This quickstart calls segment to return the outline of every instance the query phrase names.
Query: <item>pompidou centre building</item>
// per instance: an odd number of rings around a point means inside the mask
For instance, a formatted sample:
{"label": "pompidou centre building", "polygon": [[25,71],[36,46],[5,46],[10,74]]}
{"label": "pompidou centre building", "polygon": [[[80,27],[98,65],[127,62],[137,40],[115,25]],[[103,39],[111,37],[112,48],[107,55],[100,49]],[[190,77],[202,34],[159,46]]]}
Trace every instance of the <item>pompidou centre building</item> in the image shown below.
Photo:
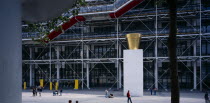
{"label": "pompidou centre building", "polygon": [[[86,0],[87,4],[86,6],[80,7],[78,15],[74,16],[69,12],[62,14],[62,16],[69,16],[69,22],[63,23],[61,25],[63,30],[57,30],[51,31],[48,37],[51,41],[43,45],[32,40],[32,38],[39,38],[39,32],[28,32],[28,26],[24,24],[22,26],[23,35],[22,33],[22,57],[23,61],[22,80],[24,86],[31,87],[41,85],[47,88],[52,89],[56,88],[75,89],[75,85],[77,84],[79,89],[94,89],[101,88],[122,89],[124,86],[124,59],[123,50],[128,50],[128,45],[125,36],[130,33],[138,33],[142,34],[140,45],[140,49],[143,49],[143,88],[147,90],[155,88],[165,91],[170,90],[170,75],[168,49],[169,24],[168,5],[164,0]],[[177,56],[179,81],[181,90],[201,90],[210,89],[210,0],[178,0],[177,19]],[[135,57],[134,60],[139,58]]]}

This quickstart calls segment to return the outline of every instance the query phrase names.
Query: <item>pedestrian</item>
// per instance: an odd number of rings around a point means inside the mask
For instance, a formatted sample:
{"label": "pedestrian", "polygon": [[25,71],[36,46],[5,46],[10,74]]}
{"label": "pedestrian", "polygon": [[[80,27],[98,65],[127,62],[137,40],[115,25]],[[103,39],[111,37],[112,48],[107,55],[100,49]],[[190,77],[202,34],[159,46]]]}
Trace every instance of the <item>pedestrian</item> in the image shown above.
{"label": "pedestrian", "polygon": [[34,87],[32,90],[33,96],[35,96],[36,92]]}
{"label": "pedestrian", "polygon": [[35,87],[35,96],[37,96],[37,87]]}
{"label": "pedestrian", "polygon": [[105,93],[105,97],[108,98],[108,90],[106,88]]}
{"label": "pedestrian", "polygon": [[156,95],[157,89],[158,88],[154,88],[154,95]]}
{"label": "pedestrian", "polygon": [[61,87],[60,92],[60,96],[62,96],[62,91],[63,91]]}
{"label": "pedestrian", "polygon": [[151,96],[153,93],[153,91],[151,87],[150,90]]}
{"label": "pedestrian", "polygon": [[204,96],[205,100],[205,103],[209,103],[209,101],[208,92],[206,92]]}
{"label": "pedestrian", "polygon": [[132,102],[129,90],[128,89],[127,95],[127,99],[128,97],[127,103],[129,103],[130,100],[130,103],[132,103]]}
{"label": "pedestrian", "polygon": [[38,90],[39,92],[39,96],[41,96],[42,88],[40,85]]}

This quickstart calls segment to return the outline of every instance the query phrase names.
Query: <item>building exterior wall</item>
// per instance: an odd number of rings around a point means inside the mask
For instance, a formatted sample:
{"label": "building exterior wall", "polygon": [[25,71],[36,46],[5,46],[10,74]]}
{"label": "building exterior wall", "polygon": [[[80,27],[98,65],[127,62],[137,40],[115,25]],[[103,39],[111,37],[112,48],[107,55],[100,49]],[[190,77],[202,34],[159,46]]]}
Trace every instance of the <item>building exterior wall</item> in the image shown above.
{"label": "building exterior wall", "polygon": [[[35,85],[38,85],[38,80],[43,78],[47,81],[51,80],[53,82],[55,82],[57,76],[56,72],[56,64],[61,63],[62,65],[60,71],[60,86],[68,88],[73,88],[74,78],[84,82],[83,83],[85,89],[87,85],[87,75],[86,63],[89,63],[89,84],[90,88],[104,87],[109,88],[119,88],[119,85],[123,85],[123,80],[119,82],[123,77],[123,54],[123,50],[127,49],[127,43],[125,39],[125,34],[130,33],[141,33],[143,36],[141,41],[140,48],[144,50],[144,89],[157,88],[165,90],[170,89],[170,77],[167,42],[169,30],[169,20],[167,6],[164,2],[156,5],[155,0],[145,0],[144,2],[117,19],[92,21],[85,21],[77,24],[58,37],[53,41],[45,46],[35,44],[27,41],[23,41],[23,80],[29,83],[29,74],[28,70],[31,64],[35,74],[33,81],[34,80]],[[210,63],[209,59],[210,55],[210,40],[209,36],[210,31],[209,6],[209,2],[206,0],[202,0],[202,2],[194,2],[194,0],[178,0],[178,12],[177,25],[178,29],[177,38],[178,42],[177,46],[178,66],[179,80],[181,89],[194,89],[203,90],[210,87],[210,69]],[[57,60],[56,51],[57,45],[64,49],[60,50],[59,60]],[[29,57],[29,48],[32,48],[32,58]],[[23,35],[23,38],[27,38],[27,35]],[[89,46],[88,50],[85,46]],[[81,82],[79,87],[82,87]],[[46,81],[46,87],[48,85]]]}

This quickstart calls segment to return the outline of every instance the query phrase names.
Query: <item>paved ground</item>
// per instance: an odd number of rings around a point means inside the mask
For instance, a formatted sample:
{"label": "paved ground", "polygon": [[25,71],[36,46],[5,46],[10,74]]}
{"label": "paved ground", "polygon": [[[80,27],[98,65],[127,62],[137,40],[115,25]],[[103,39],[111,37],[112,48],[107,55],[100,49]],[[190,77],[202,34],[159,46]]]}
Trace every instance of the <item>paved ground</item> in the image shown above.
{"label": "paved ground", "polygon": [[[79,103],[127,103],[127,98],[122,95],[122,91],[110,91],[108,92],[114,94],[115,97],[113,98],[105,98],[104,95],[104,90],[64,90],[63,96],[54,96],[52,95],[52,91],[46,90],[44,90],[41,97],[39,96],[33,97],[31,92],[28,90],[24,91],[23,90],[22,97],[23,103],[68,103],[68,100],[72,100],[73,102],[71,103],[75,103],[76,99],[77,101],[78,99]],[[149,95],[149,92],[144,92],[144,96],[142,97],[132,97],[132,99],[133,103],[170,103],[170,94],[169,92],[165,92],[159,93],[155,96],[153,96]],[[179,103],[205,103],[203,97],[204,97],[204,93],[198,92],[181,92],[181,102]]]}

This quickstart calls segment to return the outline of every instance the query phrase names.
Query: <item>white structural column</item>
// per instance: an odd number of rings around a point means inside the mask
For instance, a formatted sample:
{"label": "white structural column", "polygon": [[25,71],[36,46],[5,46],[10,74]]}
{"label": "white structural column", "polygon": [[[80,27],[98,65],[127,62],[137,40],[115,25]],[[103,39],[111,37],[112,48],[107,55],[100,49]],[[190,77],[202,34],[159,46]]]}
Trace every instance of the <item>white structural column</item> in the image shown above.
{"label": "white structural column", "polygon": [[[158,10],[157,12],[157,3],[156,4],[156,14],[155,27],[156,31],[155,32],[155,38],[156,36],[155,40],[156,38],[155,43],[155,56],[154,69],[155,83],[155,88],[159,89],[158,88],[158,57],[157,59],[158,53],[157,54],[158,49],[157,51],[158,47],[158,42],[157,35],[158,37],[157,32],[158,23],[157,18],[158,20],[157,16],[158,18],[157,14]],[[157,0],[155,1],[157,2]]]}
{"label": "white structural column", "polygon": [[117,89],[119,89],[119,84],[120,86],[119,79],[119,56],[118,55],[119,55],[118,51],[119,53],[118,46],[118,42],[115,46],[116,52],[117,50],[117,58],[115,63],[115,67],[117,71],[117,75],[116,79],[117,83],[116,81],[117,85]]}
{"label": "white structural column", "polygon": [[119,64],[119,88],[122,88],[122,66],[120,65],[122,65],[120,61]]}
{"label": "white structural column", "polygon": [[117,17],[117,23],[116,27],[117,31],[117,39],[116,48],[117,54],[116,52],[117,56],[117,60],[116,64],[117,72],[117,89],[119,89],[120,82],[119,81],[119,24],[118,26],[119,22],[119,20]]}
{"label": "white structural column", "polygon": [[[193,83],[193,89],[196,90],[197,88],[197,64],[196,66],[197,62],[196,59],[193,64],[193,78],[194,82]],[[196,55],[196,41],[193,45],[193,53],[195,57]]]}
{"label": "white structural column", "polygon": [[155,71],[154,69],[155,82],[155,88],[159,89],[158,88],[158,59],[155,59],[154,65],[155,69],[154,67]]}
{"label": "white structural column", "polygon": [[[122,65],[120,61],[119,64],[119,68],[118,66],[119,70],[119,78],[118,76],[119,80],[119,88],[122,88],[122,66],[120,65]],[[119,58],[123,57],[122,56],[121,52],[122,50],[122,46],[123,45],[119,44]]]}
{"label": "white structural column", "polygon": [[[90,65],[89,67],[90,64],[88,63],[86,63],[86,75],[87,79],[86,77],[87,84],[86,82],[87,86],[87,88],[90,89],[89,86],[89,69]],[[90,49],[89,45],[86,45],[86,54],[88,60],[89,58],[89,49]]]}
{"label": "white structural column", "polygon": [[129,89],[131,96],[143,96],[143,50],[141,49],[137,49],[139,50],[124,50],[124,96],[126,96],[126,94],[128,91]]}
{"label": "white structural column", "polygon": [[196,80],[197,76],[196,73],[197,75],[197,70],[196,65],[197,67],[196,62],[196,60],[193,64],[193,81],[194,79],[193,85],[193,89],[196,90],[197,88],[197,78]]}
{"label": "white structural column", "polygon": [[52,55],[51,48],[51,44],[50,42],[49,52],[50,51],[49,53],[50,59],[49,67],[50,71],[49,76],[49,82],[52,82],[52,75],[51,77],[52,71],[52,64],[51,66],[52,59]]}
{"label": "white structural column", "polygon": [[0,103],[22,103],[22,96],[21,92],[22,82],[22,46],[21,27],[21,5],[20,0],[1,0],[0,5],[0,14],[1,12],[0,19],[0,26],[1,30],[0,35],[0,49],[1,47],[0,54],[0,92],[1,90],[0,97]]}
{"label": "white structural column", "polygon": [[87,67],[86,70],[87,74],[86,72],[87,80],[87,88],[90,89],[89,84],[89,65],[91,64],[87,63],[86,66]]}
{"label": "white structural column", "polygon": [[199,40],[200,38],[199,42],[200,40],[200,55],[199,59],[200,73],[200,91],[202,91],[202,83],[203,85],[202,76],[202,57],[201,59],[202,53],[201,55],[202,51],[201,49],[202,47],[202,37],[201,39],[202,33],[201,29],[202,25],[202,19],[201,21],[202,17],[201,19],[202,13],[201,15],[202,11],[202,5],[201,7],[202,3],[202,0],[198,0],[200,1],[200,13],[199,11],[200,19],[200,23],[199,21],[200,25],[200,33],[199,38],[200,36]]}
{"label": "white structural column", "polygon": [[59,86],[60,73],[60,64],[59,60],[60,52],[60,47],[58,46],[57,45],[56,49],[57,63],[56,62],[57,74],[57,80]]}
{"label": "white structural column", "polygon": [[[29,84],[31,88],[33,85],[33,71],[32,64],[29,65],[30,71],[30,83]],[[30,60],[32,60],[32,48],[29,48],[30,52]]]}

